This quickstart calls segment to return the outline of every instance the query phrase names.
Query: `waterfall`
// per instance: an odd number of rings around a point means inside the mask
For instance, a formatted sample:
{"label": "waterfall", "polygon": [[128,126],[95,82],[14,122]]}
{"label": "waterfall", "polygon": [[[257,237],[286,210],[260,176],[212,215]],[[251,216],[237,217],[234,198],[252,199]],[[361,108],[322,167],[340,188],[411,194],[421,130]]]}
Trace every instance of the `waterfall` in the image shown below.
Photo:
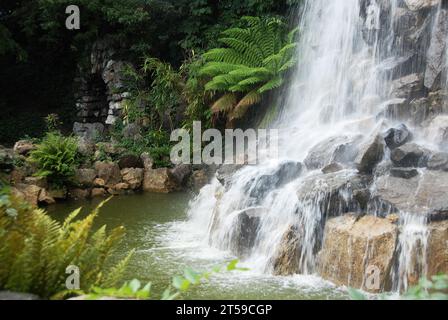
{"label": "waterfall", "polygon": [[[330,191],[331,186],[320,170],[302,168],[300,175],[291,173],[298,162],[303,163],[314,146],[331,138],[347,141],[361,141],[384,129],[384,119],[378,116],[385,105],[395,101],[391,91],[392,71],[401,63],[407,59],[405,46],[395,34],[400,25],[395,20],[400,1],[318,0],[307,0],[303,5],[300,22],[300,42],[297,54],[299,61],[286,101],[278,118],[271,126],[279,129],[279,159],[265,159],[255,166],[246,166],[235,172],[224,186],[215,179],[190,205],[189,218],[205,229],[204,237],[210,246],[239,255],[251,268],[262,272],[277,273],[277,261],[283,257],[285,242],[298,242],[297,251],[284,254],[296,265],[295,269],[302,274],[316,274],[317,253],[321,247],[325,220],[329,216],[336,216],[349,212],[361,212],[361,208],[351,205],[353,196],[350,184],[345,185],[335,194]],[[407,278],[412,274],[411,259],[417,249],[423,255],[427,234],[424,220],[413,220],[403,213],[400,219],[403,231],[399,239],[398,259],[397,266],[394,270],[396,281],[395,290],[407,288]],[[358,173],[355,168],[349,166],[330,177],[333,183],[351,180]],[[387,16],[379,14],[386,12]]]}

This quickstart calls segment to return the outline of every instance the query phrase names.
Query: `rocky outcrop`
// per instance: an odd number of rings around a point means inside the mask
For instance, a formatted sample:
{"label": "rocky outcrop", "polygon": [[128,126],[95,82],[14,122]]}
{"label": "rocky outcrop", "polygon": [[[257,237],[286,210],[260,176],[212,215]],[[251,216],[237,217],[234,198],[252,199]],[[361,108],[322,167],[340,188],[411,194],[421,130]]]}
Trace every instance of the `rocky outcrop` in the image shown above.
{"label": "rocky outcrop", "polygon": [[277,254],[274,258],[273,267],[273,271],[274,275],[287,276],[296,274],[300,272],[301,241],[302,240],[296,226],[290,226],[284,234],[281,241]]}
{"label": "rocky outcrop", "polygon": [[362,173],[368,174],[372,173],[377,164],[383,159],[384,155],[384,149],[385,147],[383,138],[379,135],[377,135],[365,142],[360,145],[358,154],[354,162],[359,172]]}
{"label": "rocky outcrop", "polygon": [[128,185],[131,190],[136,190],[140,188],[142,186],[144,173],[142,168],[129,168],[121,170],[122,181]]}
{"label": "rocky outcrop", "polygon": [[328,220],[325,229],[323,246],[319,255],[318,272],[323,278],[338,284],[362,289],[371,292],[380,292],[392,288],[389,276],[393,264],[398,228],[388,220],[370,216],[366,216],[359,218],[354,215],[346,215]]}
{"label": "rocky outcrop", "polygon": [[98,177],[99,178],[103,180],[107,186],[111,186],[121,182],[121,174],[119,166],[115,163],[103,162],[96,162],[94,166]]}
{"label": "rocky outcrop", "polygon": [[250,250],[254,247],[258,228],[260,223],[260,215],[264,213],[264,209],[260,208],[250,208],[236,214],[236,217],[234,223],[234,227],[231,236],[231,242],[233,247],[233,251],[236,255],[240,257],[244,257],[249,254]]}
{"label": "rocky outcrop", "polygon": [[429,150],[418,145],[413,143],[409,143],[395,149],[391,153],[391,159],[394,165],[398,167],[426,167],[431,154],[430,150]]}
{"label": "rocky outcrop", "polygon": [[440,171],[425,171],[420,175],[410,179],[406,179],[389,176],[385,176],[379,177],[375,183],[375,186],[369,206],[371,212],[375,212],[382,215],[401,212],[426,216],[429,221],[435,221],[448,219],[448,183],[448,173]]}
{"label": "rocky outcrop", "polygon": [[155,169],[145,170],[144,177],[143,186],[143,190],[148,192],[161,193],[168,193],[179,190],[180,188],[175,179],[171,173],[170,169],[166,168]]}
{"label": "rocky outcrop", "polygon": [[144,168],[144,165],[140,157],[138,157],[134,155],[125,155],[120,158],[118,162],[120,169],[133,168]]}
{"label": "rocky outcrop", "polygon": [[427,269],[428,275],[448,274],[448,220],[443,221],[430,223],[428,228],[429,232],[427,246]]}
{"label": "rocky outcrop", "polygon": [[97,177],[97,173],[95,169],[77,169],[76,171],[75,169],[74,181],[78,186],[87,187],[92,187],[95,179]]}
{"label": "rocky outcrop", "polygon": [[430,156],[428,162],[428,169],[433,170],[439,170],[448,171],[448,153],[444,153],[438,152],[440,153],[435,153]]}

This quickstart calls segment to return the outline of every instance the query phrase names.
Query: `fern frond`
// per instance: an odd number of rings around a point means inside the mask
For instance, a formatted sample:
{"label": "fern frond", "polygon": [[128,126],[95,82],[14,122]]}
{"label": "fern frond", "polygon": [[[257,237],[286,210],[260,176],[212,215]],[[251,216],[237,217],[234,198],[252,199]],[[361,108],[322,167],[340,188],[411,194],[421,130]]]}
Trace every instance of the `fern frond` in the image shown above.
{"label": "fern frond", "polygon": [[228,112],[234,108],[237,103],[237,98],[235,94],[233,93],[229,93],[224,95],[214,103],[211,109],[214,113],[224,112]]}

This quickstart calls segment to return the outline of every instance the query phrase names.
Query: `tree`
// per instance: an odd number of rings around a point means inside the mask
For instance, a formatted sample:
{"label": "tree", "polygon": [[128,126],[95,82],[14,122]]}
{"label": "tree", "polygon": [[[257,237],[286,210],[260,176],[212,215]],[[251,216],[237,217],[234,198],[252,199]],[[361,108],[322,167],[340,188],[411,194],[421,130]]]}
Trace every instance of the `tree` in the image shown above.
{"label": "tree", "polygon": [[244,28],[232,28],[223,32],[220,40],[226,47],[212,49],[203,55],[207,62],[201,71],[202,74],[211,77],[211,81],[206,84],[205,90],[217,92],[221,97],[212,105],[212,111],[216,113],[223,112],[227,114],[230,121],[240,118],[245,114],[248,108],[260,102],[265,93],[280,87],[284,83],[284,74],[297,63],[295,52],[297,45],[295,41],[296,29],[288,33],[286,26],[280,19],[274,18],[265,19],[256,17],[243,17],[248,26]]}

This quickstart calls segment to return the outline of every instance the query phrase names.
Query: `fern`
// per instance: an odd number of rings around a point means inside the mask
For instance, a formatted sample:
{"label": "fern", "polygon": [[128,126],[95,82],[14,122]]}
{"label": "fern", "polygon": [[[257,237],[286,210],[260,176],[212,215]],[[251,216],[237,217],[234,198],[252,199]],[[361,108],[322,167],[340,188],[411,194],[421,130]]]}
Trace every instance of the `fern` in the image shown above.
{"label": "fern", "polygon": [[243,17],[242,21],[246,24],[246,28],[232,28],[224,31],[220,40],[226,47],[212,49],[203,55],[206,63],[199,73],[212,78],[205,86],[206,90],[216,92],[222,96],[212,105],[212,112],[217,113],[223,112],[229,115],[230,120],[243,117],[248,108],[261,102],[263,94],[279,87],[283,84],[283,78],[285,73],[298,63],[294,56],[297,46],[295,40],[298,29],[287,32],[285,24],[279,19],[275,18],[265,19],[257,17]]}

